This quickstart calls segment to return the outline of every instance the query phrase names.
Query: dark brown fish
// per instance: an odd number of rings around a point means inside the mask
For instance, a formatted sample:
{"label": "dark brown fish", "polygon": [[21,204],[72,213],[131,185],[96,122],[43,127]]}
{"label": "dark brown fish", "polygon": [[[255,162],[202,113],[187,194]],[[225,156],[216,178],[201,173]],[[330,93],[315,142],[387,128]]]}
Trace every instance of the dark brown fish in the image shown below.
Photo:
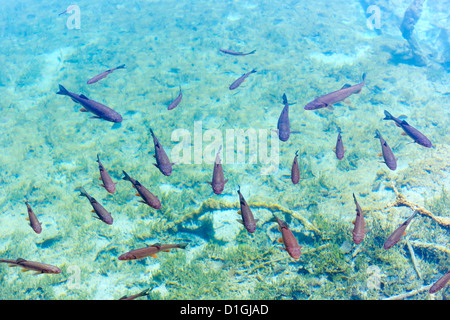
{"label": "dark brown fish", "polygon": [[179,94],[176,99],[169,104],[168,109],[169,110],[171,110],[177,107],[181,101],[183,96],[182,91],[180,86],[179,90]]}
{"label": "dark brown fish", "polygon": [[284,107],[279,117],[277,126],[279,139],[282,141],[287,141],[289,138],[291,133],[299,133],[299,131],[291,131],[290,129],[289,112],[289,104],[285,93],[282,97],[283,99]]}
{"label": "dark brown fish", "polygon": [[100,204],[96,201],[96,199],[92,197],[87,193],[83,187],[77,188],[79,192],[80,190],[80,196],[85,196],[90,202],[93,208],[93,210],[97,215],[99,217],[94,217],[100,220],[109,225],[113,225],[113,219],[110,213]]}
{"label": "dark brown fish", "polygon": [[431,294],[436,292],[442,289],[450,280],[450,271],[449,271],[440,278],[430,287],[429,292]]}
{"label": "dark brown fish", "polygon": [[118,69],[123,69],[125,68],[125,64],[119,66],[105,71],[99,74],[87,81],[87,84],[91,84],[97,82],[102,79],[106,77],[111,73]]}
{"label": "dark brown fish", "polygon": [[161,208],[161,204],[160,200],[147,189],[143,186],[140,183],[140,182],[132,178],[124,171],[123,170],[123,174],[126,176],[122,178],[125,180],[130,181],[135,189],[136,189],[138,193],[137,195],[141,197],[144,200],[140,200],[140,202],[144,203],[155,209],[159,209]]}
{"label": "dark brown fish", "polygon": [[256,72],[256,69],[253,69],[253,70],[249,72],[244,74],[236,80],[229,86],[229,90],[233,90],[239,87],[245,80],[249,75]]}
{"label": "dark brown fish", "polygon": [[344,148],[342,139],[341,134],[341,130],[342,129],[338,128],[338,135],[335,150],[336,157],[340,160],[344,157],[345,150]]}
{"label": "dark brown fish", "polygon": [[185,249],[187,245],[187,243],[184,243],[180,244],[166,244],[168,245],[157,244],[151,245],[151,246],[133,250],[123,254],[117,259],[122,260],[134,260],[146,258],[146,257],[151,256],[155,258],[157,257],[156,254],[162,251],[168,251],[171,249],[176,248]]}
{"label": "dark brown fish", "polygon": [[405,233],[405,231],[408,226],[417,213],[417,211],[415,211],[412,215],[393,232],[384,243],[383,248],[387,250],[391,248],[401,240],[401,238]]}
{"label": "dark brown fish", "polygon": [[141,297],[149,295],[149,293],[152,288],[150,289],[146,289],[139,293],[132,295],[128,296],[124,296],[119,299],[120,300],[133,300],[138,298]]}
{"label": "dark brown fish", "polygon": [[381,134],[378,129],[374,132],[376,133],[375,138],[379,138],[382,149],[382,154],[384,159],[384,163],[386,164],[388,168],[392,170],[396,170],[397,166],[397,161],[391,149],[387,143],[383,138]]}
{"label": "dark brown fish", "polygon": [[284,243],[285,249],[293,259],[299,259],[301,255],[301,247],[298,243],[297,240],[290,229],[285,221],[281,220],[273,214],[279,226],[279,230],[281,231],[282,235],[282,242]]}
{"label": "dark brown fish", "polygon": [[0,262],[4,263],[8,263],[9,265],[13,267],[17,266],[23,268],[24,271],[30,271],[28,270],[35,271],[36,276],[38,274],[50,273],[48,274],[57,274],[61,273],[61,271],[58,267],[51,265],[38,262],[30,261],[20,258],[19,258],[15,260],[13,259],[0,259]]}
{"label": "dark brown fish", "polygon": [[116,183],[113,182],[109,174],[102,164],[99,158],[99,156],[97,153],[97,160],[96,160],[98,163],[100,174],[100,179],[101,179],[103,183],[102,186],[110,193],[114,193],[116,189],[115,187]]}
{"label": "dark brown fish", "polygon": [[296,151],[292,166],[291,171],[291,181],[292,181],[294,185],[298,184],[300,179],[300,174],[298,162],[298,151]]}
{"label": "dark brown fish", "polygon": [[240,207],[240,211],[237,213],[240,213],[242,218],[243,219],[238,219],[238,222],[242,223],[248,232],[251,233],[255,232],[258,219],[254,219],[252,212],[241,193],[240,190],[240,186],[238,186],[239,188],[237,191],[239,196]]}
{"label": "dark brown fish", "polygon": [[33,211],[31,207],[27,201],[25,201],[26,207],[27,205],[28,217],[30,225],[34,231],[38,234],[40,234],[42,230],[41,224],[38,220],[37,217]]}
{"label": "dark brown fish", "polygon": [[253,54],[257,51],[255,50],[254,50],[250,52],[247,53],[237,52],[225,49],[219,49],[219,51],[223,52],[223,53],[235,56],[243,56]]}
{"label": "dark brown fish", "polygon": [[228,181],[228,179],[225,180],[222,166],[220,156],[220,152],[222,148],[222,146],[220,146],[218,150],[216,155],[214,167],[213,172],[212,182],[208,182],[212,187],[214,193],[218,195],[222,193],[224,189],[225,185]]}
{"label": "dark brown fish", "polygon": [[166,176],[170,176],[172,172],[172,169],[173,163],[171,163],[164,149],[156,137],[152,129],[150,127],[151,136],[152,134],[155,150],[155,154],[156,164],[153,164]]}
{"label": "dark brown fish", "polygon": [[360,92],[362,88],[365,84],[365,72],[362,77],[362,82],[356,85],[352,86],[346,83],[341,89],[322,96],[321,96],[310,102],[303,108],[306,110],[313,110],[328,107],[326,108],[331,108],[335,104],[339,102],[344,100],[351,95]]}
{"label": "dark brown fish", "polygon": [[382,120],[392,120],[395,122],[397,126],[402,128],[406,134],[414,140],[414,142],[419,144],[425,147],[432,147],[432,144],[428,138],[416,129],[408,124],[405,120],[401,120],[391,115],[388,111],[384,110],[385,118]]}
{"label": "dark brown fish", "polygon": [[367,232],[365,225],[364,215],[362,210],[358,203],[354,194],[353,192],[353,196],[356,207],[356,218],[354,224],[354,228],[352,233],[354,244],[359,244],[363,241],[364,237]]}
{"label": "dark brown fish", "polygon": [[88,111],[96,115],[91,117],[92,118],[103,119],[112,122],[119,123],[123,120],[121,115],[112,109],[100,103],[90,99],[83,95],[78,95],[74,93],[70,92],[61,85],[59,85],[60,91],[57,92],[57,94],[69,96],[74,102],[81,104],[84,108],[80,109],[80,111],[84,112]]}

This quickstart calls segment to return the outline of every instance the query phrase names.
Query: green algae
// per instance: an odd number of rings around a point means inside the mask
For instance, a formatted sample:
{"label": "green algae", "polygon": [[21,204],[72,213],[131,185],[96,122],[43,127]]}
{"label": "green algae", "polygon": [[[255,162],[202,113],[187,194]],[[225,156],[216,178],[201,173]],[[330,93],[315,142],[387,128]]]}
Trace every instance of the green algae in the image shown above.
{"label": "green algae", "polygon": [[432,199],[426,199],[425,202],[425,206],[432,212],[436,215],[441,216],[450,216],[449,201],[450,203],[448,192],[444,186],[442,186],[441,194],[439,196],[435,197]]}

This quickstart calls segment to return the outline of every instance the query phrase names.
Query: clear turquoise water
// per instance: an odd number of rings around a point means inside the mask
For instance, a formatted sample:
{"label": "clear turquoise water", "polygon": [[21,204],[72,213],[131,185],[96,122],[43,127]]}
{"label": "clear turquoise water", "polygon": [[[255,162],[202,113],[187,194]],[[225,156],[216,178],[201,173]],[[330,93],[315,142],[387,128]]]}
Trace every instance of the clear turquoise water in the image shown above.
{"label": "clear turquoise water", "polygon": [[[414,32],[428,65],[419,66],[405,60],[408,45],[398,28],[410,1],[374,1],[380,11],[379,20],[368,14],[362,1],[78,1],[80,28],[68,28],[67,22],[78,17],[71,13],[59,15],[71,2],[51,1],[18,1],[3,3],[0,13],[0,109],[0,161],[2,168],[0,178],[0,258],[38,261],[61,267],[61,275],[36,275],[0,263],[0,299],[115,299],[151,288],[150,299],[381,299],[419,290],[407,299],[443,299],[449,290],[430,295],[424,289],[449,270],[449,229],[424,215],[418,215],[408,230],[420,275],[414,267],[405,239],[388,251],[381,249],[384,241],[413,211],[405,207],[385,208],[396,201],[392,183],[408,200],[448,220],[449,160],[449,1],[426,1]],[[276,127],[281,110],[283,92],[289,97],[291,129],[300,131],[285,142],[278,142],[278,166],[264,164],[261,157],[249,164],[250,139],[246,139],[245,164],[236,161],[239,151],[222,156],[227,183],[223,194],[215,196],[207,182],[211,180],[214,148],[209,149],[211,132],[224,145],[227,130],[252,130],[270,135]],[[190,133],[192,148],[185,161],[178,160],[170,177],[163,176],[154,165],[154,148],[148,128],[152,128],[172,159],[181,144],[174,139],[175,132]],[[113,108],[125,118],[118,129],[109,122],[91,118],[67,97],[56,95],[59,84]],[[362,73],[367,73],[366,87],[332,110],[304,111],[303,106],[316,97],[360,81]],[[119,254],[155,243],[178,243],[188,241],[190,246],[139,261],[118,261]],[[281,236],[271,213],[287,221],[304,253],[298,261],[292,259],[275,240]],[[383,121],[383,109],[404,118],[433,142],[432,149],[415,144],[390,122]],[[139,202],[129,182],[121,180],[124,169],[159,197],[163,207],[157,211]],[[258,221],[257,231],[250,236],[238,222],[238,184]],[[369,232],[360,246],[353,245],[351,233],[356,212],[351,193],[355,193],[365,213]],[[111,227],[92,217],[90,204],[74,190],[81,185],[115,217]],[[398,169],[392,172],[381,162],[379,141],[373,137],[378,128],[398,158]],[[96,154],[117,183],[117,191],[111,196],[100,186]],[[26,198],[44,227],[41,234],[35,234],[26,220]],[[298,149],[302,181],[294,187],[289,177],[293,156]],[[87,85],[86,80],[121,63],[127,66],[95,84]],[[338,126],[342,129],[346,154],[340,162],[334,155]],[[231,91],[227,87],[242,74],[257,68],[238,89]],[[237,58],[218,52],[220,48],[256,53]],[[177,96],[181,85],[184,99],[177,108],[168,112],[167,105]],[[194,131],[200,125],[203,140]]]}

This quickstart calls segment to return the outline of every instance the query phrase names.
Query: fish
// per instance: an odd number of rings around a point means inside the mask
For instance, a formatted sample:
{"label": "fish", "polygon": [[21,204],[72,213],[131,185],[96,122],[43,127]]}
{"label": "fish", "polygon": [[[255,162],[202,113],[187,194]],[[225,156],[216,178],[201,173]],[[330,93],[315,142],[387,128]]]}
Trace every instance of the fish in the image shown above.
{"label": "fish", "polygon": [[118,260],[136,260],[145,258],[149,256],[156,258],[157,256],[156,254],[162,251],[166,251],[167,252],[171,249],[176,248],[185,249],[187,245],[187,243],[175,244],[169,244],[163,245],[158,243],[150,246],[133,250],[130,251],[119,256]]}
{"label": "fish", "polygon": [[222,166],[220,156],[220,152],[222,148],[222,146],[220,146],[217,152],[214,165],[212,181],[208,182],[212,187],[214,193],[218,195],[222,193],[224,189],[225,185],[228,181],[228,179],[225,180]]}
{"label": "fish", "polygon": [[375,134],[375,138],[379,138],[382,149],[382,154],[384,159],[384,163],[386,164],[388,168],[392,170],[396,170],[397,166],[397,161],[391,149],[387,143],[383,138],[381,134],[378,129],[376,129]]}
{"label": "fish", "polygon": [[10,267],[21,267],[23,271],[35,271],[35,275],[40,274],[57,274],[61,273],[61,270],[57,267],[52,265],[46,264],[39,262],[30,261],[20,258],[19,258],[15,260],[13,259],[0,259],[1,264],[2,263],[8,263]]}
{"label": "fish", "polygon": [[413,127],[408,124],[405,120],[401,120],[391,115],[388,111],[384,110],[385,118],[382,120],[393,120],[397,126],[402,128],[406,134],[414,140],[414,142],[428,148],[432,147],[432,144],[430,140],[423,134]]}
{"label": "fish", "polygon": [[344,156],[345,150],[344,148],[342,139],[341,134],[342,132],[340,128],[338,128],[338,135],[335,150],[335,152],[337,159],[341,160]]}
{"label": "fish", "polygon": [[93,210],[97,215],[99,217],[94,217],[100,220],[109,225],[113,225],[113,218],[109,212],[99,203],[97,202],[95,198],[91,197],[85,190],[82,186],[77,189],[80,193],[80,196],[85,196],[90,202],[93,208]]}
{"label": "fish", "polygon": [[120,298],[119,300],[133,300],[137,298],[149,295],[149,292],[154,288],[149,288],[151,289],[146,289],[142,291],[139,293],[133,295],[127,296],[126,295]]}
{"label": "fish", "polygon": [[97,154],[97,160],[96,160],[98,163],[100,174],[100,179],[101,179],[103,183],[102,186],[110,193],[114,193],[116,189],[116,183],[113,182],[109,174],[102,164],[99,157],[99,154]]}
{"label": "fish", "polygon": [[124,175],[123,180],[125,180],[130,181],[135,189],[137,190],[138,194],[143,200],[140,200],[140,202],[144,203],[151,207],[155,209],[159,209],[161,208],[161,204],[160,200],[147,189],[143,186],[142,186],[140,182],[132,178],[124,171],[123,172]]}
{"label": "fish", "polygon": [[219,51],[224,53],[227,54],[235,56],[243,56],[253,54],[257,51],[255,50],[254,50],[250,52],[247,53],[237,52],[225,49],[219,49]]}
{"label": "fish", "polygon": [[172,167],[175,163],[171,163],[164,149],[160,143],[159,142],[152,129],[150,127],[151,136],[152,134],[155,150],[155,154],[156,164],[154,164],[160,171],[160,172],[166,176],[170,176],[172,172]]}
{"label": "fish", "polygon": [[442,289],[450,280],[450,271],[449,271],[440,278],[430,287],[429,292],[431,294],[436,292]]}
{"label": "fish", "polygon": [[253,69],[253,70],[249,72],[244,74],[236,80],[229,86],[229,90],[233,90],[239,87],[245,80],[250,74],[257,72],[256,69]]}
{"label": "fish", "polygon": [[365,223],[364,214],[359,204],[358,203],[354,193],[353,192],[353,197],[356,207],[356,218],[354,224],[354,228],[352,232],[353,241],[355,244],[359,244],[362,242],[367,231],[365,227]]}
{"label": "fish", "polygon": [[290,229],[289,228],[286,222],[280,219],[273,213],[272,213],[276,220],[279,226],[279,230],[281,231],[282,235],[282,242],[284,243],[285,249],[291,257],[295,259],[296,260],[300,258],[301,254],[301,247],[298,243],[297,240]]}
{"label": "fish", "polygon": [[55,94],[65,95],[70,97],[73,101],[82,105],[84,107],[79,110],[85,112],[90,112],[96,115],[90,118],[103,119],[112,122],[118,123],[122,122],[123,119],[121,115],[112,109],[100,103],[95,101],[88,98],[84,95],[78,95],[74,93],[70,92],[61,85],[59,83],[59,87],[60,91]]}
{"label": "fish", "polygon": [[285,92],[282,97],[283,99],[284,107],[279,117],[277,126],[279,139],[283,142],[288,140],[290,136],[291,133],[299,133],[299,131],[291,131],[290,129],[289,112],[289,104]]}
{"label": "fish", "polygon": [[304,110],[314,110],[327,107],[327,108],[331,108],[335,104],[339,102],[344,100],[351,95],[360,92],[365,83],[366,74],[364,73],[362,77],[362,81],[358,84],[352,86],[346,83],[342,88],[338,90],[319,97],[305,105]]}
{"label": "fish", "polygon": [[258,220],[259,219],[254,219],[253,213],[252,212],[245,200],[240,191],[240,186],[237,187],[239,187],[237,191],[239,196],[240,208],[241,209],[237,212],[241,215],[242,219],[238,219],[238,223],[239,222],[244,225],[245,229],[250,233],[254,233],[256,229],[256,224]]}
{"label": "fish", "polygon": [[179,94],[176,99],[169,104],[168,109],[169,110],[171,110],[177,107],[181,101],[183,96],[182,91],[180,86],[179,90]]}
{"label": "fish", "polygon": [[296,151],[291,170],[291,181],[292,181],[294,185],[298,184],[300,179],[300,174],[298,162],[297,157],[298,159],[298,151]]}
{"label": "fish", "polygon": [[387,250],[391,248],[400,241],[401,237],[405,234],[405,231],[408,226],[416,215],[418,211],[414,211],[414,213],[393,232],[388,238],[385,242],[383,246],[384,249]]}
{"label": "fish", "polygon": [[102,79],[106,77],[111,73],[118,69],[123,69],[125,68],[125,64],[123,64],[119,66],[105,71],[88,80],[87,83],[88,84],[92,84],[97,82]]}
{"label": "fish", "polygon": [[38,220],[37,217],[33,211],[31,207],[27,201],[25,201],[26,207],[27,205],[28,217],[29,221],[32,228],[37,234],[40,234],[42,230],[41,224]]}

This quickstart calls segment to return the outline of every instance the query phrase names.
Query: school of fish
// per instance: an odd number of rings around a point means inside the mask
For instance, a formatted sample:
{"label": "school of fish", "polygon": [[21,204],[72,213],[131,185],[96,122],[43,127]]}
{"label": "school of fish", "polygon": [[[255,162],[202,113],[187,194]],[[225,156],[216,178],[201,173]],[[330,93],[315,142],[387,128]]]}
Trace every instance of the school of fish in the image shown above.
{"label": "school of fish", "polygon": [[[76,103],[82,106],[81,112],[89,112],[93,114],[92,119],[98,119],[116,123],[122,122],[123,118],[119,113],[99,102],[89,99],[84,94],[79,95],[71,92],[60,84],[57,94],[67,96]],[[332,110],[333,106],[343,101],[352,95],[361,92],[366,83],[366,75],[364,72],[361,82],[353,86],[346,84],[340,89],[316,98],[304,106],[304,110],[316,110],[324,108]],[[121,261],[144,259],[148,257],[156,258],[158,253],[167,252],[173,249],[185,249],[189,246],[187,242],[163,244],[157,243],[143,248],[132,248],[116,258]],[[278,226],[280,233],[280,241],[283,245],[282,249],[294,260],[299,260],[303,252],[296,236],[285,221],[273,214],[274,221]],[[163,146],[158,139],[153,129],[149,127],[149,133],[153,141],[155,166],[164,176],[171,176],[176,163],[171,162]],[[1,258],[0,263],[4,263],[40,274],[58,274],[62,272],[58,267],[39,262],[30,261],[20,258]],[[258,219],[246,201],[238,185],[237,194],[240,208],[238,212],[242,219],[237,219],[248,233],[257,235]],[[130,182],[141,202],[156,210],[162,208],[160,199],[123,169],[123,179]],[[432,147],[432,143],[425,135],[405,121],[395,117],[385,110],[385,120],[391,120],[399,127],[417,144],[428,148]],[[206,181],[210,184],[214,195],[220,195],[225,190],[228,180],[225,176],[220,156],[222,145],[217,151],[213,169],[211,181]],[[282,94],[282,101],[284,106],[279,116],[276,131],[280,140],[284,142],[288,141],[292,133],[301,133],[297,130],[291,130],[289,118],[289,104],[286,94]],[[352,240],[356,245],[360,245],[369,231],[366,225],[365,215],[354,193],[352,195],[356,209],[356,216],[352,233]],[[92,207],[93,217],[108,225],[112,225],[114,221],[111,213],[81,186],[75,190],[80,192],[79,196],[87,198]],[[386,251],[390,249],[400,242],[406,230],[418,212],[414,211],[412,215],[388,236],[383,246]],[[377,128],[375,135],[381,146],[383,161],[390,170],[397,170],[397,158]],[[98,163],[99,177],[105,190],[112,195],[115,191],[117,182],[113,181],[107,169],[100,160],[101,155],[97,154],[96,162]],[[26,202],[29,223],[33,231],[38,234],[45,231],[27,199]],[[299,167],[299,154],[296,150],[291,169],[291,180],[294,185],[299,184],[302,178]],[[335,147],[335,155],[338,160],[342,160],[345,155],[342,129],[338,127],[338,135]],[[253,74],[257,72],[255,68],[239,77],[229,85],[229,90],[236,90]],[[116,70],[126,68],[124,64],[115,68],[107,70],[88,80],[87,84],[93,84],[105,78]],[[443,288],[449,280],[449,272],[436,282],[429,291],[433,293]],[[218,49],[221,53],[234,56],[245,56],[255,54],[256,49],[245,53],[224,49]],[[183,96],[180,85],[178,96],[168,105],[167,109],[172,110],[180,106]],[[120,299],[134,299],[148,294],[148,289],[129,297],[125,296]]]}

